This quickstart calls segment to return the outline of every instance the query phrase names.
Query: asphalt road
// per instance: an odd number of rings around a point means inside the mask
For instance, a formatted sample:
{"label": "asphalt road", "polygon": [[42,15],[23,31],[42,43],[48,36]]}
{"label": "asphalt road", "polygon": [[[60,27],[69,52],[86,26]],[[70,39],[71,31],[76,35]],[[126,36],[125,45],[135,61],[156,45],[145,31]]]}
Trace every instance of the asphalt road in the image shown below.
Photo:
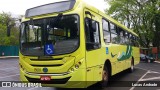
{"label": "asphalt road", "polygon": [[[109,84],[107,88],[99,88],[99,84],[92,85],[92,86],[87,89],[106,90],[160,90],[160,67],[160,63],[156,62],[152,63],[147,63],[141,62],[141,63],[135,66],[135,69],[133,73],[129,73],[126,71],[124,71],[116,75],[111,78]],[[9,58],[7,59],[0,59],[0,81],[15,81],[19,81],[19,73],[18,58]],[[135,85],[145,84],[140,81],[143,81],[148,84],[149,83],[154,83],[158,85],[159,85],[159,87],[136,87],[133,85],[137,84]],[[51,87],[47,87],[37,88],[31,87],[33,88],[23,88],[26,90],[59,90],[59,89]],[[22,88],[4,88],[1,87],[0,90],[22,90],[22,89]],[[147,82],[148,81],[150,82]],[[1,83],[3,82],[0,82]]]}

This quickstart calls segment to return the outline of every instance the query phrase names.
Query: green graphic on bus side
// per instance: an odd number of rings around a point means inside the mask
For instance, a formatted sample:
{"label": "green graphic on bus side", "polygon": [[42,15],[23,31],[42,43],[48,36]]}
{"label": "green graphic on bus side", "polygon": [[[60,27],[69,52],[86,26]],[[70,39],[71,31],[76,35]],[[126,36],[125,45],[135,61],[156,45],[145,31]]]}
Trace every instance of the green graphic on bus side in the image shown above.
{"label": "green graphic on bus side", "polygon": [[[127,45],[127,47],[126,52],[123,51],[120,55],[120,51],[118,54],[117,58],[118,61],[122,61],[128,59],[132,56],[132,50],[133,50],[131,46]],[[115,58],[113,57],[117,55],[117,54],[114,55],[111,53],[112,58]]]}

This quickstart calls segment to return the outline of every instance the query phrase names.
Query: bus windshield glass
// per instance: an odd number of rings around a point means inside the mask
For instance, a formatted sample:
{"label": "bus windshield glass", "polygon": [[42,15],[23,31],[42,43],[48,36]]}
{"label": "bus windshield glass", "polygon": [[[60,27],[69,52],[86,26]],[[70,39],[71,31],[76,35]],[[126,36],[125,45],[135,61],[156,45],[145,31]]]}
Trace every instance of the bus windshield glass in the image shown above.
{"label": "bus windshield glass", "polygon": [[36,56],[55,55],[61,54],[65,54],[73,52],[79,47],[79,19],[78,15],[67,15],[65,16],[49,18],[34,20],[33,19],[29,21],[23,22],[21,26],[21,34],[20,39],[21,47],[20,45],[21,52],[23,55]]}

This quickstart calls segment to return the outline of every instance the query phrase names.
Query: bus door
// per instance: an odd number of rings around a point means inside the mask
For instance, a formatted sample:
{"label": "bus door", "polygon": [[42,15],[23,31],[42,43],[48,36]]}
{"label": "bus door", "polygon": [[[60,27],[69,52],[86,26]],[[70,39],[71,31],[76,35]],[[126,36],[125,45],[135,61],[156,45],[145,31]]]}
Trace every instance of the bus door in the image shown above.
{"label": "bus door", "polygon": [[103,67],[99,66],[100,64],[101,52],[100,47],[101,49],[100,36],[100,23],[98,21],[98,15],[97,15],[94,13],[90,11],[85,10],[87,11],[83,12],[85,13],[84,16],[85,16],[84,20],[85,24],[85,33],[86,49],[86,58],[87,74],[87,85],[93,84],[93,81],[98,81],[96,80],[101,79],[101,73],[100,68],[101,68]]}

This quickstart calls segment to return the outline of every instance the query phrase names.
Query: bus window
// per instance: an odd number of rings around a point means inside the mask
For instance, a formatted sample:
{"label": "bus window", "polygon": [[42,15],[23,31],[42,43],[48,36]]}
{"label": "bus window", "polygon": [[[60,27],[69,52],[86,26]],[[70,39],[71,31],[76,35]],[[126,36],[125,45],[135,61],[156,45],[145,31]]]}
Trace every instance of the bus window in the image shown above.
{"label": "bus window", "polygon": [[128,39],[131,39],[132,35],[130,32],[128,37],[130,38]]}
{"label": "bus window", "polygon": [[102,21],[103,23],[103,31],[104,39],[105,43],[109,43],[110,41],[110,36],[109,25],[108,21],[107,21],[103,19]]}
{"label": "bus window", "polygon": [[[87,50],[91,50],[100,48],[100,42],[99,27],[99,23],[95,21],[88,18],[86,18],[85,21],[85,26],[86,40],[86,48]],[[95,26],[94,28],[92,27]]]}
{"label": "bus window", "polygon": [[132,41],[134,46],[136,47],[140,47],[139,46],[138,38],[135,36],[134,35]]}
{"label": "bus window", "polygon": [[115,25],[111,23],[110,22],[110,27],[111,35],[111,39],[112,43],[118,44],[120,41],[120,37],[118,36],[118,32],[119,33],[117,28],[116,25]]}
{"label": "bus window", "polygon": [[112,43],[118,44],[120,40],[120,38],[117,34],[111,33],[111,39]]}
{"label": "bus window", "polygon": [[111,23],[110,24],[110,29],[111,33],[117,33],[116,27],[117,26]]}
{"label": "bus window", "polygon": [[108,31],[109,31],[108,21],[104,20],[103,21],[103,30]]}
{"label": "bus window", "polygon": [[124,35],[125,37],[124,32],[125,34],[124,30],[118,27],[119,32],[120,42],[118,43],[123,44],[125,43],[124,40],[125,42],[124,38],[125,40]]}
{"label": "bus window", "polygon": [[129,39],[129,33],[125,31],[125,35],[124,40],[125,38],[125,44],[128,44],[126,45],[130,44]]}

